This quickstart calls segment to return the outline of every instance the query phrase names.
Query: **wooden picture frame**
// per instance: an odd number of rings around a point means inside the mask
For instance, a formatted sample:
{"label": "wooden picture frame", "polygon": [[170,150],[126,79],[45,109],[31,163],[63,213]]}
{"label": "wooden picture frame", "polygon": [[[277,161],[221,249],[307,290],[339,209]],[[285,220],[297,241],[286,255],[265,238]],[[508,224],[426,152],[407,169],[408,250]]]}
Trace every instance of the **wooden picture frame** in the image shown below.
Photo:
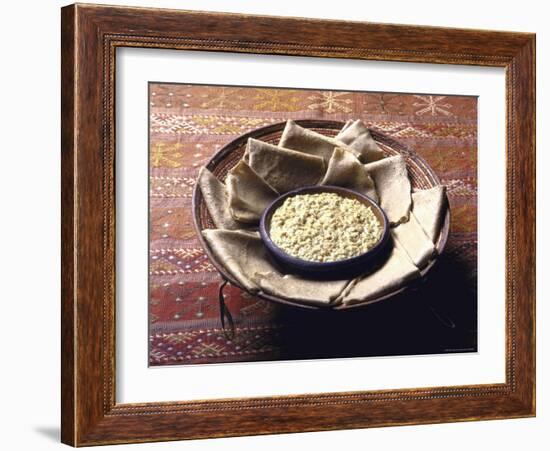
{"label": "wooden picture frame", "polygon": [[[321,20],[75,4],[62,8],[62,377],[62,442],[75,446],[171,440],[476,420],[535,416],[535,34]],[[506,212],[506,383],[499,384],[407,389],[252,398],[127,404],[116,403],[115,394],[115,175],[115,50],[119,47],[135,47],[304,56],[506,67]]]}

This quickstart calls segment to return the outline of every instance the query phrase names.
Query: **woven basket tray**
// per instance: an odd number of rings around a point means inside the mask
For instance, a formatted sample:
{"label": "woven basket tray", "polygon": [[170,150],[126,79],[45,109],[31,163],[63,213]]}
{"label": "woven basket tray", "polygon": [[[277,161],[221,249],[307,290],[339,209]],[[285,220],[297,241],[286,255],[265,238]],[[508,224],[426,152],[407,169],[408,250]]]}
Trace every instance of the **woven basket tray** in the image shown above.
{"label": "woven basket tray", "polygon": [[[277,145],[287,123],[283,122],[260,128],[243,135],[227,144],[212,157],[206,166],[219,180],[224,181],[228,172],[238,163],[243,156],[248,138],[253,138]],[[372,136],[388,156],[400,154],[405,157],[410,178],[413,189],[427,189],[441,184],[434,171],[424,160],[409,149],[391,138],[379,132],[372,130]],[[215,228],[197,183],[194,188],[192,201],[194,224],[200,241],[211,262],[223,277],[235,286],[244,289],[225,268],[223,261],[217,260],[202,235],[201,230]],[[421,272],[421,277],[389,293],[364,303],[349,306],[341,305],[328,308],[337,309],[357,308],[390,298],[417,285],[425,279],[426,275],[436,262],[437,256],[441,254],[445,246],[449,232],[450,222],[450,213],[447,207],[440,234],[436,244],[437,254]],[[324,135],[334,137],[344,125],[344,122],[323,120],[296,120],[295,122],[304,128],[308,128]],[[292,301],[259,292],[257,296],[272,301],[290,305],[313,309],[325,308]]]}

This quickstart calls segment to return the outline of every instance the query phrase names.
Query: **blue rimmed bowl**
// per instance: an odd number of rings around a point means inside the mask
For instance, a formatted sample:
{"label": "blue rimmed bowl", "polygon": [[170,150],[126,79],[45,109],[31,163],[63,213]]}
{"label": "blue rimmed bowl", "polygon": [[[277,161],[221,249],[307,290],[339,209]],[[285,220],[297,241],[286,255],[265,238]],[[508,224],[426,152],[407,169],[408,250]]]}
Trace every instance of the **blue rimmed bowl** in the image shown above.
{"label": "blue rimmed bowl", "polygon": [[[384,212],[374,200],[367,196],[352,190],[335,186],[307,186],[288,192],[274,200],[265,210],[261,218],[259,230],[263,243],[273,257],[285,270],[313,278],[326,279],[348,277],[365,272],[377,262],[385,253],[390,235],[389,230],[389,222]],[[366,252],[351,258],[330,262],[319,262],[300,259],[287,253],[273,242],[270,236],[271,219],[274,213],[283,203],[287,199],[298,195],[320,193],[334,193],[342,197],[355,199],[370,208],[381,225],[383,231],[377,243]]]}

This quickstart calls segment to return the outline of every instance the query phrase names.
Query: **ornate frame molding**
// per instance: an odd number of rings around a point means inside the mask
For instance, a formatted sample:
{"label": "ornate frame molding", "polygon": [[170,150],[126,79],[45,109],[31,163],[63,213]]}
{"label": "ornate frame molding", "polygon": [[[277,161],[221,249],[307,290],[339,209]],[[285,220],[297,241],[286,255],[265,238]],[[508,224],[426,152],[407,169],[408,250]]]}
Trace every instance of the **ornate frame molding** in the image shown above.
{"label": "ornate frame molding", "polygon": [[[534,416],[535,406],[535,36],[531,34],[259,16],[73,4],[62,9],[62,415],[62,442],[75,446],[385,426]],[[116,51],[117,47],[141,47],[226,52],[274,54],[505,67],[507,104],[506,365],[506,382],[501,384],[409,389],[252,398],[134,404],[117,404],[115,397],[115,175],[115,106],[114,102]]]}

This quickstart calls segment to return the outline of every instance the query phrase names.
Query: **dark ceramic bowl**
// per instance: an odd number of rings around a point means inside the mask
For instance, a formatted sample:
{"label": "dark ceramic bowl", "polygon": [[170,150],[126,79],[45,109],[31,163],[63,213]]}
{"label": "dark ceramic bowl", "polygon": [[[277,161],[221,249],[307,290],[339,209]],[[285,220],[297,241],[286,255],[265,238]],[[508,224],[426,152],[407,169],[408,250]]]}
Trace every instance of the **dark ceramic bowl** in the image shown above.
{"label": "dark ceramic bowl", "polygon": [[[261,218],[259,231],[263,242],[273,257],[288,271],[319,279],[348,277],[368,271],[385,253],[389,238],[389,223],[385,214],[376,202],[367,196],[351,190],[335,186],[308,186],[291,191],[279,197],[266,208]],[[272,215],[276,210],[287,198],[302,194],[314,194],[324,192],[335,193],[343,197],[355,199],[370,207],[383,228],[383,232],[377,244],[363,254],[347,259],[331,262],[319,262],[303,260],[288,254],[280,248],[271,240],[269,232]]]}

